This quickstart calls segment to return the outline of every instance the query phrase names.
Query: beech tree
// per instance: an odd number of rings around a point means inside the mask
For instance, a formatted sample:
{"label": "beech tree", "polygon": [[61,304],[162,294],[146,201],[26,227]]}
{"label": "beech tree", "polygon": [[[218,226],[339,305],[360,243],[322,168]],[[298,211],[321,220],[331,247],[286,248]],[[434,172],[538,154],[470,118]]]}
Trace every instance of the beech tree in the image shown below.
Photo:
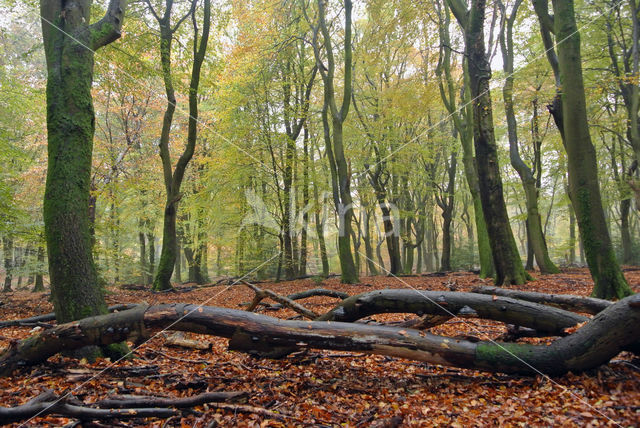
{"label": "beech tree", "polygon": [[495,269],[495,284],[524,284],[529,276],[524,269],[511,228],[504,199],[495,139],[489,82],[491,75],[491,69],[484,43],[485,0],[473,0],[469,10],[462,0],[447,0],[453,13],[465,33],[465,51],[467,55],[471,96],[473,103],[473,132],[481,199],[489,236]]}
{"label": "beech tree", "polygon": [[543,274],[559,273],[559,270],[550,259],[544,234],[538,204],[538,192],[534,170],[525,163],[520,155],[517,126],[517,121],[513,103],[514,61],[513,26],[522,0],[516,0],[507,12],[507,6],[500,0],[498,4],[501,11],[501,22],[499,40],[502,55],[505,78],[503,89],[503,97],[507,122],[510,158],[511,164],[520,177],[526,198],[526,214],[527,240],[533,251],[537,265]]}
{"label": "beech tree", "polygon": [[[333,44],[326,15],[327,5],[324,0],[317,0],[318,23],[314,28],[313,45],[318,69],[324,83],[322,118],[325,144],[330,167],[333,198],[338,216],[339,225],[338,248],[341,271],[341,278],[343,283],[355,283],[359,281],[351,247],[352,239],[353,202],[351,194],[351,172],[345,156],[343,133],[343,126],[349,112],[352,95],[352,4],[351,0],[345,0],[344,5],[345,12],[344,69],[343,94],[341,107],[337,107],[335,88],[335,72],[336,68]],[[322,61],[326,56],[326,66]]]}
{"label": "beech tree", "polygon": [[[616,258],[605,218],[599,184],[596,151],[591,138],[587,113],[581,60],[580,37],[575,18],[573,0],[559,0],[553,3],[554,15],[553,20],[548,12],[548,2],[544,0],[535,0],[534,5],[539,19],[542,37],[547,51],[547,56],[556,77],[557,93],[550,110],[560,131],[567,154],[569,194],[575,213],[586,258],[594,283],[593,296],[601,298],[621,298],[632,294]],[[553,47],[551,34],[563,42],[557,44],[557,55]]]}
{"label": "beech tree", "polygon": [[92,0],[41,0],[40,5],[43,38],[47,67],[47,111],[48,157],[46,185],[43,213],[47,245],[52,298],[57,320],[62,323],[88,316],[106,313],[107,309],[93,259],[88,213],[89,207],[91,167],[95,121],[91,90],[93,79],[94,52],[119,38],[127,2],[123,0],[111,0],[103,18],[90,25]]}
{"label": "beech tree", "polygon": [[463,65],[462,86],[459,103],[456,102],[456,90],[451,72],[452,58],[450,31],[450,10],[446,2],[435,2],[436,10],[438,14],[438,32],[440,44],[438,63],[435,71],[438,78],[438,84],[442,101],[450,115],[457,132],[462,148],[462,161],[464,169],[465,178],[473,201],[474,217],[476,228],[477,245],[480,262],[480,276],[484,278],[493,276],[494,271],[490,243],[480,195],[477,167],[475,160],[473,141],[473,113],[469,95],[468,68]]}
{"label": "beech tree", "polygon": [[[161,254],[157,272],[153,284],[153,290],[165,290],[173,288],[170,281],[174,270],[178,250],[176,228],[178,203],[182,196],[180,190],[188,164],[193,156],[198,136],[198,92],[202,67],[206,55],[211,23],[211,0],[204,0],[204,12],[201,37],[197,26],[196,11],[197,0],[192,0],[190,10],[180,18],[172,25],[173,0],[166,0],[164,12],[160,15],[156,11],[151,2],[148,0],[146,4],[160,27],[160,51],[162,70],[167,102],[159,145],[160,149],[166,193],[166,201],[164,209],[163,237]],[[191,16],[193,20],[193,60],[189,90],[189,110],[187,143],[174,168],[172,164],[170,149],[171,128],[177,103],[175,92],[171,60],[172,46],[174,35],[182,23]]]}

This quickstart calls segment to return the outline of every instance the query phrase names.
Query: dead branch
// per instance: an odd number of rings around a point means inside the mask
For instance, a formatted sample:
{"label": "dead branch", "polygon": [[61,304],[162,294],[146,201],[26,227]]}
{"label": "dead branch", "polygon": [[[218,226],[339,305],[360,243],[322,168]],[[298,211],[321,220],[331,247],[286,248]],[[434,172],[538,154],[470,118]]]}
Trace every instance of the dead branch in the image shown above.
{"label": "dead branch", "polygon": [[184,332],[176,332],[167,336],[165,341],[165,345],[170,346],[192,349],[201,350],[207,350],[211,349],[212,345],[210,342],[204,342],[192,339],[189,339],[184,336]]}
{"label": "dead branch", "polygon": [[255,292],[255,297],[247,309],[250,312],[254,310],[260,302],[263,299],[268,297],[282,305],[291,309],[309,319],[316,319],[320,315],[308,309],[292,300],[267,289],[262,289],[246,281],[240,281]]}
{"label": "dead branch", "polygon": [[[311,297],[320,296],[324,296],[338,298],[342,300],[348,298],[349,294],[343,292],[321,288],[317,288],[313,289],[307,290],[300,292],[295,293],[285,296],[292,301],[304,299]],[[285,306],[278,304],[273,304],[269,305],[260,301],[255,305],[260,304],[267,307],[267,309],[274,310],[278,310],[284,308]],[[247,306],[249,307],[255,302],[244,302],[239,304],[239,306]],[[251,311],[255,309],[255,307],[251,309]]]}
{"label": "dead branch", "polygon": [[[41,326],[47,328],[51,326],[47,324],[40,324],[50,321],[55,321],[55,313],[48,313],[42,315],[30,317],[29,318],[13,320],[3,321],[0,322],[0,328],[5,328],[17,326]],[[138,304],[119,304],[108,307],[109,312],[122,311],[134,308]]]}
{"label": "dead branch", "polygon": [[521,300],[543,304],[556,307],[575,312],[579,312],[592,314],[596,314],[612,305],[612,302],[606,300],[589,297],[560,294],[549,294],[500,288],[500,287],[479,286],[472,289],[472,292],[476,293],[508,297]]}
{"label": "dead branch", "polygon": [[150,417],[167,418],[179,414],[176,408],[189,408],[205,404],[215,407],[225,408],[223,402],[236,401],[244,399],[249,395],[245,392],[208,392],[191,397],[179,398],[170,398],[139,396],[117,396],[94,403],[91,407],[80,402],[72,396],[68,397],[60,397],[50,390],[46,391],[24,405],[9,408],[0,407],[0,424],[5,424],[17,422],[37,416],[45,416],[51,414],[56,414],[82,420],[100,420],[146,418]]}

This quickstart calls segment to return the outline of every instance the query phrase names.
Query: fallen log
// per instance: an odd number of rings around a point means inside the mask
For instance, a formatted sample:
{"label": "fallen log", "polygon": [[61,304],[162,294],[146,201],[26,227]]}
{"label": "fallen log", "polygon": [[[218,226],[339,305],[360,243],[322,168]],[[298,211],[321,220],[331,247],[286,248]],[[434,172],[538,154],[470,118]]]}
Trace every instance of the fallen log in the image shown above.
{"label": "fallen log", "polygon": [[[48,313],[46,314],[40,315],[22,319],[4,321],[0,321],[0,328],[5,328],[17,326],[30,326],[39,325],[39,323],[45,323],[49,321],[56,321],[55,313]],[[122,311],[134,308],[138,304],[119,304],[108,307],[109,312]]]}
{"label": "fallen log", "polygon": [[239,310],[183,304],[141,306],[127,311],[88,318],[57,326],[10,346],[0,358],[0,374],[7,375],[18,368],[44,361],[52,355],[90,345],[105,345],[139,337],[149,337],[152,332],[168,328],[229,338],[229,349],[250,353],[261,353],[277,347],[290,347],[300,349],[328,349],[385,355],[450,366],[505,373],[561,375],[569,371],[581,371],[591,369],[607,362],[626,347],[640,340],[640,295],[633,295],[621,300],[600,313],[569,336],[557,339],[549,345],[511,344],[482,341],[474,342],[444,337],[409,329],[341,322],[307,321],[290,321]]}
{"label": "fallen log", "polygon": [[126,419],[156,417],[161,418],[167,418],[179,414],[174,408],[187,408],[209,403],[216,403],[236,400],[247,397],[247,392],[210,392],[191,397],[181,398],[168,398],[136,396],[118,396],[89,405],[80,402],[73,396],[61,397],[49,390],[23,405],[10,408],[0,407],[0,424],[5,424],[22,421],[37,416],[45,416],[51,414],[57,414],[86,421],[96,420]]}
{"label": "fallen log", "polygon": [[575,312],[579,312],[592,314],[596,314],[609,307],[613,303],[610,301],[596,298],[580,296],[560,294],[550,294],[526,291],[514,290],[491,286],[479,286],[472,289],[472,292],[482,294],[501,296],[543,304]]}
{"label": "fallen log", "polygon": [[531,328],[541,332],[560,335],[567,328],[588,320],[588,318],[568,311],[535,303],[509,298],[472,293],[416,290],[404,289],[383,289],[356,295],[342,301],[335,308],[318,318],[319,321],[333,321],[352,322],[372,315],[384,313],[413,313],[420,316],[427,315],[473,317],[499,321]]}

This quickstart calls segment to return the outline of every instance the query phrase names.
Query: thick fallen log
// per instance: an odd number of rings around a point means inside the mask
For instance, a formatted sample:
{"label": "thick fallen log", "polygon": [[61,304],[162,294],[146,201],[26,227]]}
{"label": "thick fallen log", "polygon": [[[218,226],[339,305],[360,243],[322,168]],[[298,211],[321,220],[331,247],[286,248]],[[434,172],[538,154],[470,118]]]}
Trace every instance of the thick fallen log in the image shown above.
{"label": "thick fallen log", "polygon": [[179,414],[174,408],[187,408],[209,403],[215,403],[233,401],[247,397],[247,392],[210,392],[191,397],[181,398],[168,398],[136,396],[118,396],[89,405],[80,402],[74,397],[61,397],[49,390],[23,405],[10,408],[0,407],[0,424],[5,424],[22,421],[37,416],[45,416],[51,414],[57,414],[86,421],[95,420],[127,419],[152,417],[165,418]]}
{"label": "thick fallen log", "polygon": [[351,322],[373,315],[383,313],[413,313],[420,316],[427,315],[473,317],[499,321],[531,328],[541,332],[562,335],[564,329],[588,320],[588,318],[568,311],[539,304],[510,298],[485,295],[473,293],[416,290],[404,289],[384,289],[356,295],[342,301],[333,309],[317,320]]}
{"label": "thick fallen log", "polygon": [[596,314],[609,307],[613,303],[610,301],[596,298],[580,296],[560,294],[550,294],[526,291],[514,290],[490,286],[480,286],[472,289],[472,292],[476,293],[501,296],[548,305],[575,312],[579,312],[592,314]]}
{"label": "thick fallen log", "polygon": [[0,358],[0,374],[7,375],[17,368],[43,361],[51,355],[89,345],[105,345],[139,337],[148,337],[152,332],[168,328],[230,338],[229,349],[261,353],[277,347],[284,347],[341,350],[393,356],[449,366],[507,373],[560,375],[570,371],[584,371],[604,364],[626,347],[640,339],[640,295],[634,295],[621,300],[600,313],[572,334],[556,340],[549,345],[511,344],[482,341],[474,342],[444,337],[414,330],[354,323],[313,321],[289,321],[239,310],[183,304],[141,306],[128,311],[88,318],[55,327],[11,346]]}
{"label": "thick fallen log", "polygon": [[[4,321],[0,321],[0,328],[4,328],[18,326],[32,326],[51,321],[55,321],[55,313],[48,313],[42,315],[21,319]],[[108,307],[109,312],[122,311],[134,308],[138,304],[119,304]]]}

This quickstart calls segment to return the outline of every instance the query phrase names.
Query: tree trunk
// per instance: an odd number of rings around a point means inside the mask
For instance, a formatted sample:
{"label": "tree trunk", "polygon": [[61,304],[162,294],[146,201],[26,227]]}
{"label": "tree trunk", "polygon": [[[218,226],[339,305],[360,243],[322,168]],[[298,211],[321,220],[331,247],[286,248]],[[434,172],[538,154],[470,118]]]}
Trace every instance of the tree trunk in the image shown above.
{"label": "tree trunk", "polygon": [[[149,337],[152,332],[168,328],[230,338],[229,348],[259,355],[267,355],[276,348],[298,349],[303,348],[346,350],[399,357],[443,365],[505,373],[561,375],[569,371],[578,372],[591,369],[607,362],[621,351],[637,343],[640,338],[640,294],[623,299],[601,312],[571,335],[556,340],[551,345],[509,344],[484,341],[474,342],[443,337],[410,329],[339,322],[307,321],[289,321],[237,310],[184,304],[141,306],[131,310],[85,319],[74,323],[62,324],[23,341],[11,345],[0,358],[0,374],[9,375],[16,368],[37,363],[63,350],[69,350],[91,344],[105,344]],[[508,298],[497,298],[510,305]],[[521,301],[511,300],[517,308]],[[494,299],[490,296],[481,296],[488,298],[487,304]],[[392,290],[404,293],[409,290]],[[416,301],[414,292],[410,299]]]}
{"label": "tree trunk", "polygon": [[596,298],[557,294],[549,294],[506,289],[495,287],[480,286],[473,288],[472,292],[497,296],[501,296],[558,307],[562,309],[583,313],[596,314],[602,311],[612,305],[610,301]]}
{"label": "tree trunk", "polygon": [[562,114],[565,146],[567,154],[570,198],[575,211],[586,258],[594,282],[593,297],[609,299],[620,298],[633,293],[628,285],[617,262],[607,227],[600,192],[595,148],[591,140],[588,123],[581,63],[580,37],[575,20],[573,0],[556,0],[553,4],[555,17],[554,22],[556,39],[563,41],[557,45],[559,72],[561,84]]}
{"label": "tree trunk", "polygon": [[140,276],[140,280],[142,284],[148,284],[147,271],[148,271],[147,266],[148,262],[146,252],[146,241],[144,232],[140,229],[138,233],[139,247],[139,254]]}
{"label": "tree trunk", "polygon": [[106,306],[102,290],[98,284],[98,278],[92,254],[92,243],[89,220],[90,181],[95,120],[91,91],[93,77],[94,51],[119,38],[126,1],[111,0],[105,15],[100,21],[90,25],[90,0],[63,1],[57,0],[41,0],[40,5],[43,37],[48,74],[47,83],[47,107],[48,161],[43,214],[47,244],[51,287],[51,297],[57,318],[61,323],[106,312]]}
{"label": "tree trunk", "polygon": [[452,11],[465,31],[465,46],[468,57],[468,65],[471,94],[473,101],[473,129],[475,150],[481,200],[494,262],[496,284],[524,284],[529,278],[524,269],[510,225],[504,198],[493,125],[492,109],[489,82],[491,75],[491,70],[484,44],[484,25],[486,0],[473,0],[468,15],[465,3],[459,0],[449,0]]}
{"label": "tree trunk", "polygon": [[462,107],[458,110],[455,103],[456,93],[451,73],[451,45],[449,31],[450,17],[449,8],[444,5],[444,10],[439,14],[440,20],[439,30],[441,45],[441,55],[436,72],[441,75],[444,71],[444,82],[439,82],[441,97],[454,122],[463,150],[462,158],[466,180],[473,200],[473,204],[480,265],[480,277],[485,278],[494,276],[493,258],[486,224],[482,208],[476,161],[473,146],[473,112],[471,107],[468,66],[466,59],[463,68],[464,86],[460,92]]}
{"label": "tree trunk", "polygon": [[44,247],[41,245],[38,246],[37,254],[38,270],[36,274],[34,287],[32,291],[35,292],[41,292],[45,290],[44,285],[43,276],[43,272],[42,272],[45,260],[45,256]]}
{"label": "tree trunk", "polygon": [[[345,12],[344,74],[344,90],[341,108],[337,108],[334,86],[335,62],[330,32],[326,20],[326,6],[322,0],[318,0],[319,29],[323,38],[322,47],[326,54],[328,68],[324,66],[319,44],[316,35],[314,39],[314,50],[317,67],[321,74],[324,84],[324,103],[322,114],[325,144],[331,172],[333,197],[338,217],[339,228],[338,241],[338,253],[341,266],[341,279],[343,283],[358,283],[359,281],[351,246],[353,207],[350,185],[351,177],[344,150],[343,135],[343,124],[346,119],[350,108],[352,85],[352,26],[351,22],[352,8],[351,0],[344,0]],[[329,122],[329,114],[331,118],[331,128]]]}
{"label": "tree trunk", "polygon": [[180,244],[180,242],[177,243],[176,255],[176,259],[174,269],[174,282],[179,283],[183,282],[182,275],[182,248]]}
{"label": "tree trunk", "polygon": [[571,265],[575,265],[576,261],[576,224],[574,211],[572,206],[568,205],[569,217],[569,261]]}
{"label": "tree trunk", "polygon": [[378,275],[379,273],[374,260],[373,248],[371,240],[371,226],[370,221],[372,212],[368,211],[370,212],[365,212],[364,225],[364,234],[363,238],[365,246],[365,252],[367,264],[368,274],[371,275]]}
{"label": "tree trunk", "polygon": [[[503,68],[506,76],[503,88],[503,97],[507,122],[511,164],[520,177],[525,193],[526,198],[527,218],[526,222],[527,230],[527,241],[533,251],[537,263],[542,274],[548,274],[559,273],[558,269],[549,257],[541,223],[541,219],[538,207],[538,191],[535,178],[532,169],[525,164],[520,155],[517,128],[517,123],[513,103],[513,71],[514,51],[512,31],[516,16],[521,0],[517,0],[508,16],[504,5],[500,3],[502,11],[502,22],[500,34],[500,43],[503,60]],[[535,117],[537,112],[533,111]]]}
{"label": "tree trunk", "polygon": [[152,281],[154,277],[155,267],[156,263],[156,259],[155,255],[156,253],[155,236],[152,231],[151,233],[147,233],[147,238],[149,253],[149,262],[147,280],[146,284],[148,285],[152,284]]}
{"label": "tree trunk", "polygon": [[451,260],[451,227],[453,219],[455,183],[457,160],[457,153],[453,150],[447,170],[448,176],[448,182],[447,187],[442,197],[436,195],[436,199],[438,204],[442,210],[442,216],[443,220],[442,229],[443,233],[442,244],[441,264],[440,269],[443,271],[452,271]]}
{"label": "tree trunk", "polygon": [[12,279],[13,267],[14,261],[13,238],[9,236],[5,236],[2,240],[3,246],[4,265],[5,273],[5,277],[2,292],[12,292]]}
{"label": "tree trunk", "polygon": [[634,260],[631,235],[629,221],[629,217],[631,205],[631,198],[620,201],[620,212],[621,218],[620,229],[623,255],[622,260],[623,264],[633,264]]}
{"label": "tree trunk", "polygon": [[[163,240],[160,260],[156,276],[153,283],[153,289],[157,291],[167,290],[173,288],[170,282],[177,256],[177,247],[176,226],[178,202],[182,196],[180,190],[186,169],[194,153],[197,140],[198,124],[198,92],[202,65],[205,59],[211,22],[210,15],[211,6],[209,0],[203,0],[204,13],[201,37],[199,39],[195,15],[193,19],[194,30],[193,51],[193,59],[189,89],[189,111],[187,143],[173,170],[169,146],[170,132],[176,105],[176,100],[171,67],[171,46],[174,34],[179,26],[171,27],[171,20],[172,2],[168,0],[164,15],[160,17],[154,14],[160,27],[160,47],[161,59],[167,102],[159,146],[163,169],[165,188],[167,195],[164,213]],[[190,14],[195,14],[196,1],[192,0]]]}

